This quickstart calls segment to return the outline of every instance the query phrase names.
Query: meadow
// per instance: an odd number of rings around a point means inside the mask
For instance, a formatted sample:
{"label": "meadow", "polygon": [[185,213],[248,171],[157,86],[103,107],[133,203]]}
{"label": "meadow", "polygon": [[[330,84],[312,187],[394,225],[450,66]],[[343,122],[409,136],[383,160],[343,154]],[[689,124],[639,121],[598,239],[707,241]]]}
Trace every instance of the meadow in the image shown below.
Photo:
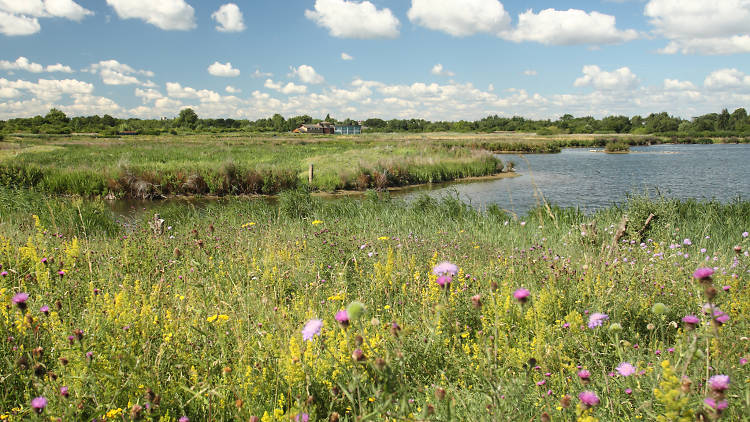
{"label": "meadow", "polygon": [[[0,186],[32,188],[52,194],[80,195],[89,197],[106,196],[153,199],[178,195],[270,195],[302,187],[321,192],[380,190],[395,187],[451,181],[510,172],[513,168],[513,162],[502,162],[493,152],[554,153],[566,147],[602,147],[615,143],[619,145],[646,145],[665,142],[747,142],[745,138],[676,139],[634,135],[570,135],[538,136],[534,134],[514,133],[468,134],[460,133],[396,134],[368,134],[360,136],[339,136],[230,133],[222,134],[143,136],[128,136],[116,138],[101,138],[88,136],[10,135],[0,142]],[[309,165],[314,166],[314,179],[308,182]]]}
{"label": "meadow", "polygon": [[377,420],[447,421],[451,420],[640,421],[746,420],[750,414],[749,290],[750,202],[726,204],[638,197],[588,216],[571,209],[541,207],[514,219],[495,206],[476,211],[454,197],[416,199],[408,204],[371,191],[362,199],[320,200],[303,191],[282,192],[276,204],[228,197],[202,208],[165,204],[158,209],[164,225],[150,224],[151,214],[114,218],[102,201],[52,197],[37,192],[0,189],[0,328],[0,420],[314,421]]}

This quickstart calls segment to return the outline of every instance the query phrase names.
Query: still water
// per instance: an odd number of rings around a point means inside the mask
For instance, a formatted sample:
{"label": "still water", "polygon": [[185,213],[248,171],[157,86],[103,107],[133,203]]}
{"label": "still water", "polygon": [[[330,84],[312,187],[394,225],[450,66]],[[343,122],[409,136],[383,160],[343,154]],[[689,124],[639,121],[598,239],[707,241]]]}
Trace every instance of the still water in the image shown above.
{"label": "still water", "polygon": [[438,196],[455,191],[461,198],[475,206],[483,208],[492,203],[515,213],[524,213],[544,199],[549,203],[563,207],[578,207],[586,213],[624,201],[629,193],[636,194],[647,193],[652,196],[662,195],[671,198],[715,199],[725,202],[741,197],[746,200],[750,198],[750,144],[729,145],[663,145],[644,147],[633,147],[629,154],[610,154],[588,149],[564,149],[560,154],[543,154],[523,155],[501,154],[497,156],[502,160],[515,162],[519,177],[471,183],[461,183],[412,191],[403,195],[408,201],[421,193]]}

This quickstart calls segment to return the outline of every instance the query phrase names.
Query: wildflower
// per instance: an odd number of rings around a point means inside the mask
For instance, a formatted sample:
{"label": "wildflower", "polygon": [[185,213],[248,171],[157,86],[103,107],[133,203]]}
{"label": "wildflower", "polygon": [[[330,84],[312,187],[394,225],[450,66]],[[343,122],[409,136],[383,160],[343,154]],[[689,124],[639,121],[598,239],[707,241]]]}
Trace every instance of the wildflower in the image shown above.
{"label": "wildflower", "polygon": [[60,395],[63,397],[67,398],[69,395],[68,387],[66,386],[61,386],[60,389]]}
{"label": "wildflower", "polygon": [[48,306],[45,305],[40,308],[40,312],[46,315],[48,315],[50,310]]}
{"label": "wildflower", "polygon": [[436,280],[436,282],[441,288],[446,288],[450,285],[452,281],[452,277],[445,275],[441,275],[443,276],[439,276]]}
{"label": "wildflower", "polygon": [[335,315],[335,319],[341,326],[345,328],[348,327],[349,323],[349,316],[346,310],[339,310]]}
{"label": "wildflower", "polygon": [[585,383],[587,383],[590,379],[591,374],[590,373],[588,370],[584,369],[578,371],[577,376]]}
{"label": "wildflower", "polygon": [[41,396],[35,398],[31,400],[31,407],[37,414],[41,414],[44,409],[47,405],[47,400],[45,397]]}
{"label": "wildflower", "polygon": [[440,387],[435,390],[435,395],[437,399],[442,401],[445,397],[447,393],[445,389],[441,387]]}
{"label": "wildflower", "polygon": [[618,373],[622,376],[626,377],[632,375],[636,372],[636,368],[631,364],[628,362],[622,362],[616,369]]}
{"label": "wildflower", "polygon": [[8,272],[6,271],[2,271],[1,273],[0,271],[0,276],[4,277],[8,276]]}
{"label": "wildflower", "polygon": [[309,414],[305,413],[298,413],[295,418],[295,422],[308,422],[309,420]]}
{"label": "wildflower", "polygon": [[728,375],[714,375],[708,379],[708,384],[711,389],[716,392],[722,392],[728,389],[730,383],[730,379]]}
{"label": "wildflower", "polygon": [[742,235],[743,238],[747,238],[749,234],[746,230],[746,232],[743,232]]}
{"label": "wildflower", "polygon": [[589,407],[597,405],[599,403],[599,399],[595,392],[591,391],[582,391],[578,396],[579,400],[582,402],[585,407]]}
{"label": "wildflower", "polygon": [[695,270],[693,274],[693,277],[697,279],[702,281],[710,279],[710,278],[714,272],[715,271],[711,268],[707,267],[703,267]]}
{"label": "wildflower", "polygon": [[315,335],[319,335],[324,321],[317,319],[310,319],[305,325],[302,331],[303,339],[305,341],[311,341]]}
{"label": "wildflower", "polygon": [[515,298],[519,303],[523,304],[526,303],[530,295],[530,291],[524,288],[520,288],[513,292],[514,299]]}
{"label": "wildflower", "polygon": [[64,270],[60,270],[56,273],[62,278],[65,274],[65,271]]}
{"label": "wildflower", "polygon": [[190,419],[186,416],[181,416],[183,417],[179,418],[178,422],[190,422]]}
{"label": "wildflower", "polygon": [[622,327],[620,323],[611,323],[609,327],[609,331],[612,332],[617,333],[622,331]]}
{"label": "wildflower", "polygon": [[400,330],[401,332],[401,328],[396,322],[392,322],[390,329],[391,334],[396,337],[398,337]]}
{"label": "wildflower", "polygon": [[352,301],[347,307],[346,311],[348,315],[351,320],[355,320],[359,319],[364,312],[365,308],[364,304],[360,302],[356,301]]}
{"label": "wildflower", "polygon": [[450,275],[455,276],[458,272],[458,268],[456,265],[446,261],[445,261],[436,265],[433,269],[433,274],[437,276],[446,275]]}
{"label": "wildflower", "polygon": [[625,393],[629,395],[633,394],[632,393],[632,389],[628,388],[624,390]]}
{"label": "wildflower", "polygon": [[481,297],[482,296],[478,294],[471,297],[471,301],[474,308],[478,309],[482,307]]}
{"label": "wildflower", "polygon": [[608,320],[609,318],[607,314],[599,313],[592,313],[589,318],[588,327],[592,329],[598,327],[602,325],[603,321]]}
{"label": "wildflower", "polygon": [[13,296],[12,301],[22,312],[26,309],[27,305],[26,303],[29,297],[30,296],[26,293],[22,292]]}
{"label": "wildflower", "polygon": [[352,357],[354,361],[358,362],[362,361],[366,359],[366,357],[361,349],[355,349],[352,354]]}
{"label": "wildflower", "polygon": [[728,322],[730,318],[729,315],[718,309],[714,311],[714,322],[719,325],[723,325],[724,323]]}
{"label": "wildflower", "polygon": [[92,359],[93,357],[93,352],[91,351],[87,352],[86,355],[87,359]]}
{"label": "wildflower", "polygon": [[726,409],[728,407],[728,403],[726,400],[722,400],[718,402],[717,402],[712,398],[708,397],[704,400],[704,404],[710,408],[714,410],[718,410],[718,411]]}
{"label": "wildflower", "polygon": [[572,398],[570,395],[566,394],[561,398],[560,403],[561,407],[566,408],[568,408],[570,405]]}
{"label": "wildflower", "polygon": [[545,384],[546,384],[546,380],[540,380],[542,381],[538,381],[536,384],[537,386],[541,386]]}
{"label": "wildflower", "polygon": [[693,315],[686,315],[686,316],[682,318],[682,322],[685,323],[686,329],[690,330],[694,329],[696,325],[700,323],[700,319],[697,317]]}
{"label": "wildflower", "polygon": [[314,220],[313,222],[312,220],[312,225],[318,225],[324,223],[320,220]]}

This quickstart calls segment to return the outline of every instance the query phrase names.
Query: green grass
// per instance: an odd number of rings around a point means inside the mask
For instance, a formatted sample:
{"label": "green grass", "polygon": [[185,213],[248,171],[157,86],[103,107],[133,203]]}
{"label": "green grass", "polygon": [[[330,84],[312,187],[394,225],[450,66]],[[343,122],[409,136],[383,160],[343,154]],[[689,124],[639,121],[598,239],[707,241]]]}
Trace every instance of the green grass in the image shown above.
{"label": "green grass", "polygon": [[[306,412],[314,420],[327,420],[334,412],[343,420],[537,420],[546,412],[555,420],[651,420],[677,414],[694,420],[707,396],[718,397],[706,387],[706,376],[726,373],[731,379],[722,420],[742,420],[750,411],[749,367],[739,360],[750,357],[746,340],[750,307],[748,280],[750,238],[741,235],[750,228],[750,204],[636,198],[588,217],[572,209],[537,209],[515,220],[495,207],[477,211],[452,196],[436,199],[424,196],[408,204],[371,191],[361,200],[322,201],[302,191],[285,191],[276,202],[229,198],[200,205],[157,204],[149,214],[133,214],[116,223],[101,201],[53,198],[36,192],[0,190],[0,265],[8,274],[0,277],[0,329],[4,333],[0,348],[0,416],[14,421],[31,418],[30,399],[42,395],[50,401],[42,416],[82,421],[105,416],[173,421],[184,415],[194,420],[249,420],[252,415],[284,422]],[[706,324],[693,331],[684,330],[681,318],[687,314],[699,315],[706,298],[703,287],[690,276],[697,267],[717,266],[713,282],[719,292],[712,302],[731,317],[720,329]],[[461,268],[448,289],[440,289],[431,268],[440,261],[453,262]],[[366,312],[344,329],[333,318],[353,300],[363,303]],[[322,319],[322,333],[304,342],[301,331],[308,319]],[[576,397],[584,390],[595,391],[601,402],[585,410]],[[609,376],[621,362],[631,362],[639,371],[633,376]],[[165,219],[165,234],[155,234],[147,223],[155,211]],[[585,328],[590,313],[605,312],[609,317],[600,328]],[[19,292],[29,293],[26,312],[11,304],[11,297]],[[531,291],[530,301],[521,305],[512,297],[518,287]],[[588,385],[577,376],[578,366],[592,372]],[[614,239],[624,215],[629,220],[622,239]],[[681,392],[682,375],[693,381],[688,393]],[[564,395],[573,396],[569,408],[560,405]],[[38,311],[43,304],[52,308],[48,316]],[[353,360],[355,350],[363,351],[364,360]],[[60,396],[59,387],[68,386],[69,397]]]}

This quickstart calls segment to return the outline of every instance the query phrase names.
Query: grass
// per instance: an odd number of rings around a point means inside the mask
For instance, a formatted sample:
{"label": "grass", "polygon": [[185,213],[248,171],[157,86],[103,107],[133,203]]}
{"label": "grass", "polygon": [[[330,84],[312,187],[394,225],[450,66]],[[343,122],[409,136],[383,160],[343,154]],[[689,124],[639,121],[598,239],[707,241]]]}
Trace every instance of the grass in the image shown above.
{"label": "grass", "polygon": [[[515,220],[493,206],[480,213],[453,197],[421,198],[407,204],[370,191],[363,200],[321,201],[300,190],[284,192],[277,203],[227,198],[200,208],[167,204],[155,208],[165,220],[165,233],[155,234],[148,225],[149,216],[135,215],[117,224],[99,201],[51,198],[35,192],[0,190],[0,293],[0,328],[7,339],[0,343],[0,419],[21,420],[32,417],[31,400],[42,395],[49,401],[38,418],[89,419],[206,420],[304,420],[391,420],[535,420],[549,416],[553,420],[694,420],[698,414],[718,416],[703,399],[728,400],[720,419],[740,420],[750,413],[750,395],[747,336],[750,295],[748,287],[750,204],[637,198],[587,217],[572,209],[537,209]],[[432,267],[447,260],[459,267],[447,289],[439,286]],[[728,314],[730,320],[718,327],[700,309],[707,301]],[[706,381],[716,374],[730,375],[728,391],[711,390]],[[693,280],[693,270],[705,266],[717,267],[712,283]],[[302,327],[315,318],[323,322],[321,331],[304,341]],[[600,403],[588,407],[577,397],[584,391],[595,392]],[[588,328],[589,317],[597,312],[609,315],[600,327]],[[691,313],[704,322],[689,331],[680,320]],[[23,310],[10,300],[20,291],[30,294]],[[522,304],[513,297],[519,287],[530,290],[529,300]],[[350,322],[345,329],[333,316],[347,308]],[[626,377],[616,370],[625,361],[637,370]],[[628,222],[620,238],[617,230],[627,214]],[[713,285],[719,291],[711,301],[706,296]],[[580,368],[591,372],[588,381],[578,375]]]}

